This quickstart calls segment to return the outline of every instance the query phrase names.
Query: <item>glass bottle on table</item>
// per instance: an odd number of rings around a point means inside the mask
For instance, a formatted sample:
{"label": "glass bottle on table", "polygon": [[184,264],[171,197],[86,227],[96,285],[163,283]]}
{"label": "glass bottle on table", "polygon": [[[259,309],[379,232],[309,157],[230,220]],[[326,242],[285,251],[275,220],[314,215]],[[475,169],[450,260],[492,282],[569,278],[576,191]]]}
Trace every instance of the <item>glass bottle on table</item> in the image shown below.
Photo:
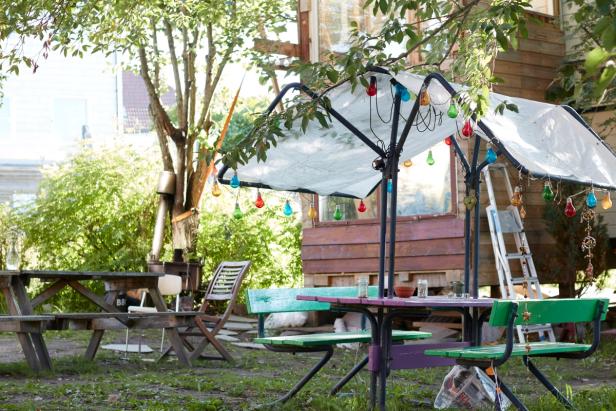
{"label": "glass bottle on table", "polygon": [[417,294],[418,298],[424,298],[428,297],[428,280],[426,279],[421,279],[417,280]]}
{"label": "glass bottle on table", "polygon": [[19,255],[17,248],[17,238],[13,237],[10,241],[8,250],[6,255],[6,259],[5,261],[7,270],[16,270],[19,268],[19,264],[20,260]]}

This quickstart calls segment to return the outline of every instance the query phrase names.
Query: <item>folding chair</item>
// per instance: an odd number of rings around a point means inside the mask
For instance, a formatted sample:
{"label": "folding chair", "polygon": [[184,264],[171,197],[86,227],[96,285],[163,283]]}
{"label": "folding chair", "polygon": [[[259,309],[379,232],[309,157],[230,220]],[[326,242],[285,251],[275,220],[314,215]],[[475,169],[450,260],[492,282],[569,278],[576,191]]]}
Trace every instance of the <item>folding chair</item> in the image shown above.
{"label": "folding chair", "polygon": [[[233,358],[216,337],[225,324],[236,304],[242,281],[250,266],[251,261],[240,261],[236,262],[223,262],[218,266],[206,291],[203,302],[199,310],[202,314],[194,317],[197,330],[193,326],[179,333],[190,353],[190,361],[200,356],[211,359],[220,359],[233,362]],[[205,314],[208,307],[212,301],[228,303],[222,316],[217,316]],[[219,352],[220,356],[207,356],[202,354],[209,343]],[[194,347],[187,339],[191,336],[204,338]],[[165,354],[171,350],[169,348]]]}

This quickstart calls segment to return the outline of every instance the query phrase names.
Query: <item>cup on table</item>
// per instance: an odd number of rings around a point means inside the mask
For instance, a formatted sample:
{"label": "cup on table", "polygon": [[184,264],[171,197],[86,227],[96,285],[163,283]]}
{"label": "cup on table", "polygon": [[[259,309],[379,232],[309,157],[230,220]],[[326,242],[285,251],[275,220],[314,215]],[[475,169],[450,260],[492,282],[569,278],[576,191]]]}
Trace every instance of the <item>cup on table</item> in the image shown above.
{"label": "cup on table", "polygon": [[367,298],[368,296],[368,278],[364,277],[363,277],[358,280],[357,287],[357,297],[360,298]]}
{"label": "cup on table", "polygon": [[462,298],[464,293],[464,282],[460,281],[451,281],[450,284],[453,297],[458,298]]}
{"label": "cup on table", "polygon": [[417,296],[420,298],[426,298],[428,295],[428,280],[424,279],[419,279],[417,282]]}

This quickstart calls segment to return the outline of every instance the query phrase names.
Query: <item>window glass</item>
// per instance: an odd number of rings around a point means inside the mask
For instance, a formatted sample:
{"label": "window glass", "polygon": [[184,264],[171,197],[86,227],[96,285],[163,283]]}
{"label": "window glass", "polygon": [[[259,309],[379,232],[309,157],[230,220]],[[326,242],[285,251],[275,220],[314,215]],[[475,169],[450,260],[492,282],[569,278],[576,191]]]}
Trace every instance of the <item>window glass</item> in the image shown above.
{"label": "window glass", "polygon": [[0,138],[9,138],[11,134],[10,113],[10,104],[9,99],[6,97],[0,101]]}
{"label": "window glass", "polygon": [[87,100],[78,98],[59,98],[54,100],[54,129],[57,137],[63,142],[71,143],[77,140],[82,140],[84,132],[87,128]]}

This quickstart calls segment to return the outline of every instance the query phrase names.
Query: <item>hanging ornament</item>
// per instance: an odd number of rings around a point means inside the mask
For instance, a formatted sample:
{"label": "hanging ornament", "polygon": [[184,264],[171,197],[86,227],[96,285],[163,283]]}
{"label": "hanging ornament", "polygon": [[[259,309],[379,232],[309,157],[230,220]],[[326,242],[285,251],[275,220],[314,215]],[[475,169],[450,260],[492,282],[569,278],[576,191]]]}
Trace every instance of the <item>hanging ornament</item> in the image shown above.
{"label": "hanging ornament", "polygon": [[397,94],[400,95],[402,101],[407,102],[411,99],[411,95],[409,91],[406,87],[399,83],[396,83],[395,88]]}
{"label": "hanging ornament", "polygon": [[491,144],[489,142],[487,145],[487,149],[486,153],[485,160],[488,164],[493,164],[497,159],[497,155],[495,151],[493,149]]}
{"label": "hanging ornament", "polygon": [[360,200],[360,204],[358,206],[358,212],[363,213],[368,209],[363,201],[364,200]]}
{"label": "hanging ornament", "polygon": [[317,218],[317,212],[315,206],[314,208],[314,203],[311,203],[311,205],[308,211],[308,217],[313,220]]}
{"label": "hanging ornament", "polygon": [[520,216],[523,220],[524,218],[525,220],[527,213],[525,209],[524,206],[521,206],[520,210],[519,211]]}
{"label": "hanging ornament", "polygon": [[260,191],[258,189],[257,193],[257,197],[255,201],[255,206],[260,209],[261,208],[264,206],[264,201],[262,198]]}
{"label": "hanging ornament", "polygon": [[408,168],[412,166],[413,164],[412,160],[410,159],[408,159],[403,162],[403,165]]}
{"label": "hanging ornament", "polygon": [[555,197],[555,195],[552,189],[551,184],[548,180],[544,184],[544,188],[542,193],[543,199],[547,202],[553,201]]}
{"label": "hanging ornament", "polygon": [[430,96],[427,90],[428,89],[425,89],[421,91],[420,98],[420,104],[421,106],[425,106],[429,105],[431,101]]}
{"label": "hanging ornament", "polygon": [[596,207],[597,205],[597,199],[595,194],[594,189],[590,189],[592,190],[587,194],[586,201],[586,205],[591,209]]}
{"label": "hanging ornament", "polygon": [[571,197],[569,197],[568,199],[567,197],[566,206],[564,212],[566,216],[570,218],[574,217],[577,213],[576,209],[575,208]]}
{"label": "hanging ornament", "polygon": [[283,212],[285,216],[290,216],[293,214],[293,210],[288,199],[287,199],[285,203],[283,208]]}
{"label": "hanging ornament", "polygon": [[388,193],[392,193],[393,189],[393,183],[391,179],[388,179],[387,184],[387,191]]}
{"label": "hanging ornament", "polygon": [[341,220],[342,218],[342,212],[340,206],[341,205],[336,205],[336,206],[335,210],[333,214],[333,218],[337,221]]}
{"label": "hanging ornament", "polygon": [[522,203],[522,195],[521,191],[522,191],[520,186],[516,186],[512,197],[511,200],[511,205],[512,205],[516,207],[520,206]]}
{"label": "hanging ornament", "polygon": [[233,188],[239,188],[240,184],[240,181],[236,171],[234,174],[231,179],[230,182],[230,186]]}
{"label": "hanging ornament", "polygon": [[449,137],[448,137],[444,139],[444,143],[449,146],[453,145],[452,144],[452,139],[450,135]]}
{"label": "hanging ornament", "polygon": [[603,209],[606,210],[610,209],[612,206],[612,201],[610,196],[610,192],[609,191],[605,193],[605,195],[602,200],[601,203]]}
{"label": "hanging ornament", "polygon": [[469,194],[471,195],[466,196],[463,201],[465,206],[468,210],[472,210],[475,207],[477,200],[474,194]]}
{"label": "hanging ornament", "polygon": [[470,138],[473,134],[473,129],[470,120],[466,120],[464,123],[462,130],[462,135],[465,137]]}
{"label": "hanging ornament", "polygon": [[376,76],[371,76],[369,85],[366,91],[368,95],[368,96],[372,97],[376,95],[377,93],[377,81]]}
{"label": "hanging ornament", "polygon": [[426,160],[427,164],[431,166],[435,164],[435,161],[433,157],[432,150],[429,150],[428,155]]}
{"label": "hanging ornament", "polygon": [[448,110],[447,114],[449,118],[453,118],[451,119],[457,118],[458,114],[458,111],[456,105],[452,102],[449,107]]}
{"label": "hanging ornament", "polygon": [[591,281],[594,279],[594,268],[592,264],[593,253],[592,252],[596,245],[596,239],[592,235],[592,222],[594,222],[596,214],[593,209],[590,208],[583,211],[581,219],[582,223],[586,222],[586,226],[585,229],[586,235],[581,244],[581,249],[587,253],[584,258],[588,260],[587,266],[584,272],[585,274],[586,280]]}
{"label": "hanging ornament", "polygon": [[236,219],[240,219],[243,217],[243,213],[240,207],[238,202],[236,202],[233,214],[233,217]]}
{"label": "hanging ornament", "polygon": [[212,186],[212,191],[211,189],[212,194],[214,197],[218,197],[222,194],[218,181],[215,180]]}

